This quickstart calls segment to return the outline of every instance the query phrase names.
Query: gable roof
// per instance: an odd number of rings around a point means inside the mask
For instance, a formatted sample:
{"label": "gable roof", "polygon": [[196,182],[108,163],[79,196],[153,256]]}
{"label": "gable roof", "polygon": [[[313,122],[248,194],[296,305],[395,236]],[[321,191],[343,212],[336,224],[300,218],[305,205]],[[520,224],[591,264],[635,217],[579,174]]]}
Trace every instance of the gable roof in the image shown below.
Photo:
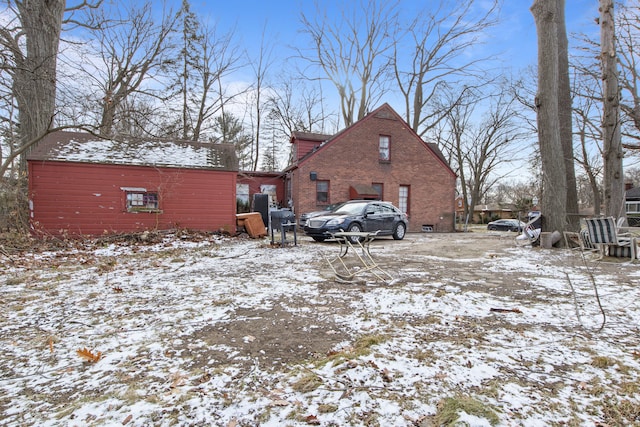
{"label": "gable roof", "polygon": [[202,143],[189,141],[181,141],[162,139],[147,140],[136,138],[105,139],[83,132],[58,131],[47,135],[42,140],[27,156],[28,161],[62,161],[66,162],[129,165],[184,168],[225,170],[230,171],[238,171],[238,161],[234,146],[230,144]]}
{"label": "gable roof", "polygon": [[297,139],[301,140],[312,141],[323,142],[331,138],[333,135],[316,133],[307,132],[293,131],[289,142],[293,143],[293,141]]}
{"label": "gable roof", "polygon": [[344,134],[357,127],[361,126],[369,120],[375,118],[380,118],[400,121],[405,125],[405,129],[412,134],[414,138],[422,144],[425,149],[433,154],[437,159],[452,175],[456,175],[441,151],[435,143],[426,143],[388,103],[385,103],[355,123],[332,136],[326,139],[327,135],[317,134],[310,134],[300,133],[300,135],[292,135],[291,142],[297,137],[303,140],[302,135],[308,136],[313,135],[317,136],[317,141],[322,141],[322,144],[315,150],[308,153],[286,169],[287,170],[295,169],[298,165],[306,161],[320,151],[325,147],[330,145],[340,138]]}
{"label": "gable roof", "polygon": [[640,187],[635,187],[630,189],[625,192],[625,197],[627,200],[640,199]]}

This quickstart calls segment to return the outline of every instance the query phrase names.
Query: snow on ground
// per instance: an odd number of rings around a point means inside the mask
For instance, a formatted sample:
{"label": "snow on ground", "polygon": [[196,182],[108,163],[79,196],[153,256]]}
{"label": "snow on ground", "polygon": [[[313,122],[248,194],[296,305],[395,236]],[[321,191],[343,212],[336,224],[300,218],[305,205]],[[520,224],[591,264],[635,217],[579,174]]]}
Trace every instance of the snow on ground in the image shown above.
{"label": "snow on ground", "polygon": [[[458,422],[468,426],[640,425],[639,373],[640,267],[636,264],[586,262],[577,251],[515,247],[510,240],[492,236],[416,234],[400,242],[383,239],[372,244],[372,255],[394,279],[386,284],[367,274],[350,284],[336,282],[325,258],[337,254],[336,243],[317,244],[303,238],[297,247],[276,248],[264,240],[215,237],[192,239],[169,236],[154,244],[90,242],[60,250],[24,252],[0,259],[0,323],[0,424],[10,426],[158,425],[275,426],[430,426]],[[84,360],[77,351],[87,349],[96,361]]]}

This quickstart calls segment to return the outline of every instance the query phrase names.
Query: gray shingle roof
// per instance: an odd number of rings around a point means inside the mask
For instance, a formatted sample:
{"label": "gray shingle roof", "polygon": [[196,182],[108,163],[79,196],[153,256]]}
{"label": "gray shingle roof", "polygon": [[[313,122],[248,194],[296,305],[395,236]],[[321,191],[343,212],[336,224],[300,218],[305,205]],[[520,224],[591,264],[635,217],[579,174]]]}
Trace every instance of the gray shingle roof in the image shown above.
{"label": "gray shingle roof", "polygon": [[204,143],[163,139],[150,139],[146,140],[133,138],[113,139],[105,139],[83,132],[75,132],[59,131],[48,135],[28,154],[27,159],[31,161],[61,161],[83,163],[94,163],[203,169],[212,169],[234,171],[238,171],[238,160],[233,145],[227,144]]}

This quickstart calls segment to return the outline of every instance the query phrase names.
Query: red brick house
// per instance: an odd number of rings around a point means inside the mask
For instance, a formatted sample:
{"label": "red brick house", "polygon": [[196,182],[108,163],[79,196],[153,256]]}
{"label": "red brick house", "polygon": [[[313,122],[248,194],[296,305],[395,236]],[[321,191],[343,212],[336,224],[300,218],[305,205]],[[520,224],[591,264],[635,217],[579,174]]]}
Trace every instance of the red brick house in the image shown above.
{"label": "red brick house", "polygon": [[30,212],[32,229],[35,233],[81,235],[97,235],[138,231],[183,228],[206,231],[235,230],[236,200],[235,196],[238,171],[238,162],[233,145],[161,140],[108,140],[98,138],[87,133],[71,132],[57,132],[49,135],[28,155]]}
{"label": "red brick house", "polygon": [[305,212],[318,210],[329,204],[352,199],[379,199],[389,201],[407,213],[410,219],[410,231],[430,230],[447,232],[454,231],[456,176],[435,144],[424,142],[388,104],[384,104],[356,123],[333,136],[295,132],[291,138],[294,163],[285,170],[285,194],[297,215]]}

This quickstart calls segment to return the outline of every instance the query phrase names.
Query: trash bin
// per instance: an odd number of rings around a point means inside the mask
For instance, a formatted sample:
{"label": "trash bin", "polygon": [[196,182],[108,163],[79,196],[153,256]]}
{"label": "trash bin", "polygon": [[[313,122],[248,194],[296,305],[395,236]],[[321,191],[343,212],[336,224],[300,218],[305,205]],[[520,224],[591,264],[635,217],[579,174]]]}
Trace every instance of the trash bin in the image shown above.
{"label": "trash bin", "polygon": [[257,193],[253,195],[252,211],[260,213],[263,223],[263,224],[267,224],[269,220],[268,211],[269,213],[269,194]]}

